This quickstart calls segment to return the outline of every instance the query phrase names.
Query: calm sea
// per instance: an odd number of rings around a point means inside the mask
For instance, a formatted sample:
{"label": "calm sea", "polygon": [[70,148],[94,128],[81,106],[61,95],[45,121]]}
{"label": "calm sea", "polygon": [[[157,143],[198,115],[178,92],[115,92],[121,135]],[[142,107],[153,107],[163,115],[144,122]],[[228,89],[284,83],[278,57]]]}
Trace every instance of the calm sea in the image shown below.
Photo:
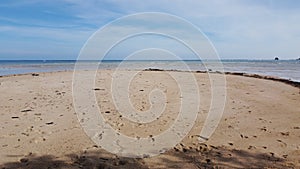
{"label": "calm sea", "polygon": [[[267,75],[279,77],[296,81],[300,81],[300,60],[282,60],[278,61],[270,60],[223,60],[222,65],[226,72],[236,72],[253,73],[263,75]],[[214,61],[171,61],[127,61],[123,62],[119,61],[105,61],[100,63],[99,69],[113,69],[117,68],[122,69],[135,69],[158,68],[170,70],[203,70],[212,69],[213,72],[216,65],[219,65]],[[72,60],[60,60],[42,61],[38,60],[24,61],[17,60],[19,61],[0,61],[0,75],[23,74],[27,73],[42,72],[65,71],[69,71],[73,70],[75,65],[76,61]],[[88,69],[90,64],[95,64],[95,62],[81,61],[81,69]]]}

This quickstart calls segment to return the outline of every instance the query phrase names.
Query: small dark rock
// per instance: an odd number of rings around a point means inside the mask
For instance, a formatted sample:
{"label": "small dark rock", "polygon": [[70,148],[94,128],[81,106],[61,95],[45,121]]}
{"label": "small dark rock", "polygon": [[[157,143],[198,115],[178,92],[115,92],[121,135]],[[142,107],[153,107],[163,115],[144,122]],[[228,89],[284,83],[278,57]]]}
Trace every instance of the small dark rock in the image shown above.
{"label": "small dark rock", "polygon": [[19,160],[21,161],[19,162],[24,163],[26,163],[30,160],[27,158],[23,158]]}
{"label": "small dark rock", "polygon": [[40,75],[36,73],[32,73],[32,76],[38,76]]}
{"label": "small dark rock", "polygon": [[23,109],[25,110],[21,110],[21,112],[29,112],[33,110],[30,109]]}
{"label": "small dark rock", "polygon": [[285,136],[289,136],[289,132],[281,132],[280,131],[281,135]]}
{"label": "small dark rock", "polygon": [[21,134],[27,136],[28,138],[29,134],[27,133],[22,132]]}
{"label": "small dark rock", "polygon": [[250,149],[254,149],[255,147],[250,145],[248,148],[250,151]]}
{"label": "small dark rock", "polygon": [[96,91],[104,90],[106,89],[97,88],[92,89]]}
{"label": "small dark rock", "polygon": [[174,149],[177,153],[179,150],[179,149],[175,147],[174,148]]}
{"label": "small dark rock", "polygon": [[208,163],[211,163],[211,160],[210,159],[206,159],[207,164]]}
{"label": "small dark rock", "polygon": [[52,122],[47,122],[46,125],[51,125],[55,123],[51,121]]}

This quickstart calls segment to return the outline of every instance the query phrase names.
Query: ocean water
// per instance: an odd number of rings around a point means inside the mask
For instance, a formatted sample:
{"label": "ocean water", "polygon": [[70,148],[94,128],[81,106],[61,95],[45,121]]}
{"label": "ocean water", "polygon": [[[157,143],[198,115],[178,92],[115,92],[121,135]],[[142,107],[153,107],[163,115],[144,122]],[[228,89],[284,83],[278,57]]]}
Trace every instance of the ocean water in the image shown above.
{"label": "ocean water", "polygon": [[[98,69],[129,69],[140,70],[150,68],[156,68],[168,70],[190,70],[194,71],[201,70],[199,71],[211,70],[213,71],[220,70],[220,66],[224,68],[224,71],[229,72],[237,72],[250,73],[262,75],[269,75],[300,82],[300,60],[282,60],[278,61],[270,60],[222,60],[221,62],[211,61],[143,61],[104,61],[100,63]],[[21,74],[39,72],[69,71],[75,70],[74,69],[76,61],[74,60],[63,60],[41,61],[39,60],[23,61],[17,60],[19,61],[0,61],[0,76],[6,75],[17,74]],[[89,69],[91,64],[98,64],[97,62],[85,61],[80,61],[80,69]]]}

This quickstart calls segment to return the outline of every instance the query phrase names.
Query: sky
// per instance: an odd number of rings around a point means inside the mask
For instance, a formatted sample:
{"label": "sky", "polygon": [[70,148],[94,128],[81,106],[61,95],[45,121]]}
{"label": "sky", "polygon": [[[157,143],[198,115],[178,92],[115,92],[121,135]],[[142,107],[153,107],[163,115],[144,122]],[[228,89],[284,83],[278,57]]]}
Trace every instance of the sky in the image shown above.
{"label": "sky", "polygon": [[[142,12],[161,12],[177,16],[193,24],[200,29],[213,45],[221,59],[272,59],[276,56],[282,59],[295,59],[300,57],[300,1],[296,0],[202,0],[197,1],[193,0],[146,0],[142,1],[138,0],[34,0],[2,0],[0,3],[0,60],[52,60],[50,59],[72,60],[77,58],[82,48],[90,37],[99,29],[121,17]],[[120,48],[117,54],[111,56],[112,59],[118,59],[123,54]],[[178,31],[177,27],[170,27],[170,31]],[[113,38],[114,34],[107,34],[105,38]],[[118,31],[122,31],[127,28],[122,26]],[[132,45],[136,45],[140,41],[136,40]],[[155,38],[152,37],[150,41],[155,42]],[[180,49],[175,46],[172,49]],[[187,55],[185,59],[190,59]]]}

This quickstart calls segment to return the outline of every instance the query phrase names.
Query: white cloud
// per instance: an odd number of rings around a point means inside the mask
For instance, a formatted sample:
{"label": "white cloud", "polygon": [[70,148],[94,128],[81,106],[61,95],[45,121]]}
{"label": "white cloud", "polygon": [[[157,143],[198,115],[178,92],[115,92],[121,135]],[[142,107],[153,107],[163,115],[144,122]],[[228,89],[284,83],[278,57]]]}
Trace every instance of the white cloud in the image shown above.
{"label": "white cloud", "polygon": [[[283,2],[270,0],[262,1],[244,1],[230,0],[220,1],[216,0],[208,1],[193,1],[189,0],[185,1],[176,0],[170,1],[141,1],[137,0],[121,1],[109,1],[109,3],[105,1],[89,1],[77,0],[75,5],[80,14],[79,16],[90,21],[92,23],[96,24],[98,20],[114,19],[122,15],[148,11],[167,12],[184,18],[201,28],[202,31],[206,32],[208,36],[216,46],[221,56],[226,58],[237,57],[259,58],[270,57],[275,54],[288,58],[296,57],[300,54],[300,50],[296,47],[300,42],[299,32],[300,28],[299,19],[300,21],[299,3],[294,5],[290,2],[291,4],[286,3],[281,9],[280,4]],[[293,10],[289,10],[289,6],[294,6]],[[230,50],[228,46],[234,47],[234,50]],[[109,6],[100,6],[104,4]]]}

